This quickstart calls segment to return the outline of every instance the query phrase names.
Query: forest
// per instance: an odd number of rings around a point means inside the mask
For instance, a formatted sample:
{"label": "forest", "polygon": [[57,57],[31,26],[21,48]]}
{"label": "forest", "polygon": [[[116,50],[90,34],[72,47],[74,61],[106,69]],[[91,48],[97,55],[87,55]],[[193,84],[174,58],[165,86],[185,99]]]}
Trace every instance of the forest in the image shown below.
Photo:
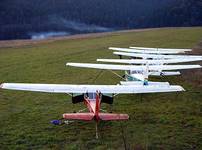
{"label": "forest", "polygon": [[202,26],[202,0],[115,0],[111,1],[107,0],[45,0],[1,0],[0,9],[0,40],[19,39],[27,39],[37,37],[43,35],[42,38],[45,36],[69,35],[81,33],[102,32],[125,29],[149,28],[158,27]]}

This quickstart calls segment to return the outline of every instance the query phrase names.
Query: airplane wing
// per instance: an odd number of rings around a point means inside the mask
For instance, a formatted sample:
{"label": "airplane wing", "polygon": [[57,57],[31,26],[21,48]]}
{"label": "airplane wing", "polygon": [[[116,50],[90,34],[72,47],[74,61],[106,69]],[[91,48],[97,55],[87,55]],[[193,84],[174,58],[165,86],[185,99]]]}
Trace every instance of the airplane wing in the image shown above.
{"label": "airplane wing", "polygon": [[65,65],[70,66],[76,67],[89,68],[99,69],[110,70],[125,70],[123,71],[130,70],[142,70],[146,68],[144,66],[140,66],[126,65],[117,65],[103,64],[99,64],[83,63],[68,63]]}
{"label": "airplane wing", "polygon": [[147,58],[162,59],[197,59],[202,60],[202,56],[192,55],[169,55],[153,54],[144,54],[134,53],[118,52],[114,52],[112,53],[116,55],[127,56],[132,57]]}
{"label": "airplane wing", "polygon": [[[147,68],[147,66],[143,65],[145,66],[139,65],[119,65],[103,64],[99,64],[83,63],[68,63],[65,65],[70,66],[86,68],[102,69],[107,70],[125,70],[123,71],[130,70],[128,71],[133,70],[140,70],[140,71],[148,69]],[[199,65],[149,65],[149,70],[155,71],[164,70],[177,70],[186,69],[201,68],[201,66]]]}
{"label": "airplane wing", "polygon": [[144,64],[148,63],[149,64],[153,64],[149,62],[151,61],[140,59],[97,59],[98,62],[103,62],[118,63],[133,64]]}
{"label": "airplane wing", "polygon": [[122,48],[109,47],[110,50],[122,51],[123,52],[138,53],[142,53],[147,54],[145,53],[152,54],[173,54],[182,53],[184,52],[172,51],[164,50],[164,51],[150,50],[144,50],[136,49]]}
{"label": "airplane wing", "polygon": [[187,62],[200,61],[200,59],[194,58],[190,59],[192,58],[188,59],[167,59],[153,60],[137,59],[97,59],[98,62],[103,62],[118,63],[133,64],[162,64],[177,63],[183,63]]}
{"label": "airplane wing", "polygon": [[149,66],[149,70],[179,70],[190,69],[194,69],[201,68],[202,66],[198,65],[151,65],[153,66]]}
{"label": "airplane wing", "polygon": [[1,84],[1,86],[2,89],[18,90],[27,91],[43,92],[52,93],[87,93],[85,92],[94,93],[98,91],[99,91],[102,93],[119,94],[123,94],[142,93],[150,93],[169,92],[184,91],[184,89],[180,86],[176,85],[168,86],[162,86],[164,87],[158,86],[148,86],[150,85],[144,86],[145,85],[140,86],[132,85],[128,86],[120,85],[81,85],[61,84],[37,84],[19,83],[5,83]]}
{"label": "airplane wing", "polygon": [[179,49],[165,48],[155,48],[141,47],[131,47],[129,48],[135,49],[146,50],[150,50],[163,51],[172,51],[181,52],[185,52],[192,51],[192,49]]}

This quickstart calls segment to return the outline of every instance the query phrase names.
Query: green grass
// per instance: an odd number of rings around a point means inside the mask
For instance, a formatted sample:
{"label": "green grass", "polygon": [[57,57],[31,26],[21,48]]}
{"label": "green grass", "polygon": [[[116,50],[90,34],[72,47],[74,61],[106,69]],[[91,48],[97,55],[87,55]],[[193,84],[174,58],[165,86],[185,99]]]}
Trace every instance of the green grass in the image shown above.
{"label": "green grass", "polygon": [[[16,91],[0,90],[0,149],[97,149],[101,150],[110,149],[124,149],[125,142],[127,149],[202,149],[202,114],[201,87],[195,85],[185,80],[183,77],[167,77],[166,79],[152,78],[153,80],[164,81],[168,81],[174,84],[182,85],[188,92],[176,93],[144,94],[141,99],[141,94],[131,95],[118,95],[115,99],[113,107],[113,111],[119,113],[128,113],[131,120],[123,122],[100,122],[99,127],[99,139],[95,141],[95,123],[78,121],[66,126],[54,126],[49,123],[50,120],[61,118],[61,114],[84,108],[83,104],[73,105],[71,102],[71,97],[64,94],[52,94],[28,92]],[[111,46],[119,47],[138,46],[186,48],[191,48],[197,45],[202,39],[202,28],[170,28],[138,32],[114,33],[100,37],[92,37],[80,39],[59,40],[48,43],[44,43],[12,48],[0,48],[0,82],[17,82],[40,83],[99,84],[117,84],[120,79],[108,71],[101,71],[93,69],[84,69],[69,67],[65,67],[66,62],[95,62],[96,58],[117,58],[107,48]],[[109,105],[103,105],[103,108],[109,109]],[[198,90],[199,93],[193,92]]]}

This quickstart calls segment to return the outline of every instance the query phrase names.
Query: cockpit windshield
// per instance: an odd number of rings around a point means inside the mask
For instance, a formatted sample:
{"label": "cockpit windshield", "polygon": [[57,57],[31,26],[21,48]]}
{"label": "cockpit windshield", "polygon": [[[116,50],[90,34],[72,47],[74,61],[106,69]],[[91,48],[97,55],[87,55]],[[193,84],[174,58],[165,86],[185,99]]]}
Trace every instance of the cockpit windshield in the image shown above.
{"label": "cockpit windshield", "polygon": [[86,98],[87,96],[89,100],[95,100],[96,98],[96,93],[86,93]]}

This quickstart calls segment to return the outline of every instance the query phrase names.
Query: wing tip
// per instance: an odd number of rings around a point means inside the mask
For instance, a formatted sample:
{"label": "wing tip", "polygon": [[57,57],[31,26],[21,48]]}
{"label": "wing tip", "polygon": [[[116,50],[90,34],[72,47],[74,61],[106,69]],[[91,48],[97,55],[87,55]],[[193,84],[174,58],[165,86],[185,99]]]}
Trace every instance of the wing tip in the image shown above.
{"label": "wing tip", "polygon": [[187,91],[181,86],[179,86],[180,91]]}
{"label": "wing tip", "polygon": [[71,66],[72,63],[68,63],[70,62],[66,63],[66,66]]}
{"label": "wing tip", "polygon": [[173,88],[174,89],[175,89],[176,92],[186,91],[182,86],[178,85],[173,85],[169,86]]}
{"label": "wing tip", "polygon": [[0,85],[0,89],[3,89],[4,83],[1,83]]}
{"label": "wing tip", "polygon": [[116,51],[114,52],[113,53],[113,54],[117,54],[121,53]]}
{"label": "wing tip", "polygon": [[202,68],[202,66],[200,65],[193,65],[193,68]]}
{"label": "wing tip", "polygon": [[108,47],[109,50],[117,50],[117,47]]}

